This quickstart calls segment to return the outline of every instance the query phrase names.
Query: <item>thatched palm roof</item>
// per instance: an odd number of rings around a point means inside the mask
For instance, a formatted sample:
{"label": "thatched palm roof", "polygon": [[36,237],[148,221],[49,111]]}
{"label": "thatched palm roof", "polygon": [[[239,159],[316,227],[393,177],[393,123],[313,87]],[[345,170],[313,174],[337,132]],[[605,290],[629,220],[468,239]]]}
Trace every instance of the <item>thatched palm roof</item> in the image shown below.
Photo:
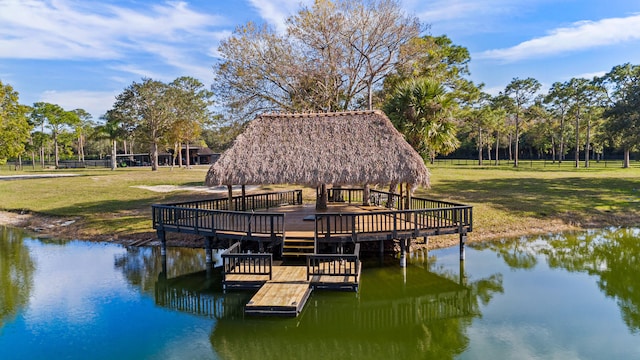
{"label": "thatched palm roof", "polygon": [[220,158],[210,169],[205,180],[208,186],[233,185],[294,184],[316,186],[323,184],[349,185],[406,183],[429,186],[429,172],[420,156],[403,138],[382,111],[360,111],[356,112],[302,114],[270,114],[258,116],[235,141],[232,147],[222,154]]}

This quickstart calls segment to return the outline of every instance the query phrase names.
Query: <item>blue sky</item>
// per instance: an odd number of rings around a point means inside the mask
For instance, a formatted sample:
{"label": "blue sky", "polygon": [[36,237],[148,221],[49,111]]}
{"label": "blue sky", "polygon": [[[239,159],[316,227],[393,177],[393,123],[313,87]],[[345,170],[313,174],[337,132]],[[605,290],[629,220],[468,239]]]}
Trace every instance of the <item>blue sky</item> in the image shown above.
{"label": "blue sky", "polygon": [[[235,27],[249,21],[266,22],[282,30],[286,17],[296,11],[301,3],[311,4],[312,0],[196,0],[172,1],[125,0],[0,0],[0,80],[13,86],[20,94],[20,101],[25,104],[41,101],[56,103],[68,110],[82,108],[88,111],[97,119],[112,106],[115,96],[134,81],[147,77],[168,82],[180,76],[194,76],[208,86],[213,80],[212,66],[218,60],[216,50],[221,39],[228,37]],[[608,72],[613,66],[625,63],[640,64],[640,0],[402,0],[403,9],[430,25],[430,35],[448,35],[455,44],[469,48],[472,58],[470,65],[472,81],[484,83],[486,91],[496,94],[514,77],[538,79],[546,90],[554,81],[565,81],[573,77],[590,77]]]}

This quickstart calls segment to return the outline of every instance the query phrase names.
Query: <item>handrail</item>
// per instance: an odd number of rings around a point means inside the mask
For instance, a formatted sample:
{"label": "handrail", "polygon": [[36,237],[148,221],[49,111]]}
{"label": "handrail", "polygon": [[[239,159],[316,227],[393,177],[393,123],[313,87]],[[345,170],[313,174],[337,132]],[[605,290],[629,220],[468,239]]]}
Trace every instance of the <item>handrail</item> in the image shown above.
{"label": "handrail", "polygon": [[221,210],[207,210],[171,205],[152,205],[153,221],[153,227],[156,229],[167,227],[174,227],[178,229],[189,229],[197,233],[201,231],[214,232],[224,231],[245,233],[249,237],[253,235],[268,235],[272,237],[281,236],[284,232],[284,213],[261,213]]}
{"label": "handrail", "polygon": [[352,254],[313,254],[307,255],[307,281],[310,281],[312,276],[354,276],[356,280],[359,279],[360,263],[359,257],[360,249],[360,244],[356,243]]}
{"label": "handrail", "polygon": [[472,232],[472,206],[452,206],[450,207],[408,210],[375,211],[366,213],[324,213],[315,215],[316,225],[316,235],[317,239],[328,238],[332,235],[349,235],[354,236],[359,233],[378,233],[387,232],[395,234],[399,232],[412,232],[417,236],[420,231],[447,228],[456,228],[460,231]]}
{"label": "handrail", "polygon": [[[437,208],[448,207],[467,206],[464,204],[440,200],[418,197],[411,197],[411,204],[410,209],[422,209]],[[387,196],[391,195],[395,198],[406,200],[406,196],[402,195],[398,193],[393,193],[386,191],[371,189],[370,192],[372,194],[372,198],[376,195],[381,195]]]}
{"label": "handrail", "polygon": [[240,242],[237,242],[224,252],[221,255],[223,262],[223,271],[224,281],[226,281],[226,276],[231,274],[234,275],[268,275],[270,280],[272,279],[273,267],[273,257],[271,253],[240,253]]}
{"label": "handrail", "polygon": [[230,210],[245,211],[269,209],[280,206],[284,204],[293,205],[302,205],[302,190],[288,190],[286,191],[280,191],[245,195],[244,200],[242,196],[232,196],[232,207],[229,207],[229,199],[225,197],[216,198],[174,203],[162,204],[161,205],[187,208],[191,208],[207,210]]}

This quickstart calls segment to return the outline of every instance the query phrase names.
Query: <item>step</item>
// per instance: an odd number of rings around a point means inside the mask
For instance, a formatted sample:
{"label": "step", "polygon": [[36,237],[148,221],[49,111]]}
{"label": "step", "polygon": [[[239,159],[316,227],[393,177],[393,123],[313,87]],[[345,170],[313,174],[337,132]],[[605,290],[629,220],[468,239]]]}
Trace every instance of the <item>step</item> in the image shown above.
{"label": "step", "polygon": [[293,238],[285,238],[283,246],[283,250],[282,257],[302,257],[306,256],[315,252],[315,239],[311,238],[291,237]]}
{"label": "step", "polygon": [[302,246],[300,247],[308,246],[312,246],[312,248],[315,244],[316,243],[312,240],[301,240],[295,239],[293,240],[285,240],[284,242],[284,246]]}
{"label": "step", "polygon": [[284,250],[287,251],[287,249],[299,249],[314,250],[315,248],[313,245],[309,246],[298,246],[284,245]]}
{"label": "step", "polygon": [[293,238],[285,238],[284,242],[291,242],[308,243],[313,243],[316,241],[313,239]]}
{"label": "step", "polygon": [[283,257],[303,257],[314,253],[311,252],[302,252],[288,251],[284,251],[282,254]]}

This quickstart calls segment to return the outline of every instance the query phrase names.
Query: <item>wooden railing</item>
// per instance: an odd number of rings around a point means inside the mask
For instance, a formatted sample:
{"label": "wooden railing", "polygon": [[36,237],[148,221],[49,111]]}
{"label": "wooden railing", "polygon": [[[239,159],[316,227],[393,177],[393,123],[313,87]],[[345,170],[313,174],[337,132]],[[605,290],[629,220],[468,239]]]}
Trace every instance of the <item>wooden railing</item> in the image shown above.
{"label": "wooden railing", "polygon": [[232,318],[236,318],[243,315],[243,306],[246,301],[243,297],[226,294],[219,294],[204,293],[194,290],[177,287],[171,287],[157,283],[155,287],[155,303],[160,306],[174,310],[217,319]]}
{"label": "wooden railing", "polygon": [[329,202],[345,202],[350,204],[353,203],[362,203],[364,195],[364,190],[360,188],[329,188],[328,191],[328,196]]}
{"label": "wooden railing", "polygon": [[241,253],[240,248],[240,242],[237,242],[224,252],[221,256],[223,260],[223,275],[226,279],[226,275],[268,275],[270,281],[272,278],[273,262],[271,253]]}
{"label": "wooden railing", "polygon": [[315,230],[316,238],[320,239],[324,238],[328,239],[335,235],[342,236],[350,235],[355,242],[358,233],[389,233],[395,237],[399,232],[408,233],[418,237],[421,231],[444,229],[449,229],[459,233],[472,231],[472,207],[453,203],[421,198],[412,198],[411,205],[417,209],[403,210],[377,211],[366,213],[323,213],[315,215]]}
{"label": "wooden railing", "polygon": [[233,197],[234,210],[242,210],[246,211],[251,210],[257,210],[268,209],[285,205],[302,205],[302,190],[292,190],[290,191],[273,192],[267,193],[246,195],[244,199],[241,197]]}
{"label": "wooden railing", "polygon": [[153,225],[154,229],[170,228],[174,230],[194,233],[198,234],[203,233],[231,232],[244,233],[247,237],[256,236],[267,236],[274,238],[283,236],[284,232],[284,214],[280,213],[260,213],[236,211],[218,210],[205,210],[197,208],[186,208],[181,205],[152,205],[153,219]]}
{"label": "wooden railing", "polygon": [[268,209],[280,206],[284,204],[291,205],[302,205],[302,190],[291,190],[289,191],[272,192],[266,193],[252,194],[246,195],[243,200],[243,196],[236,196],[232,197],[232,207],[229,207],[229,201],[227,197],[176,203],[164,204],[166,206],[170,206],[186,208],[209,210],[255,210],[261,210]]}
{"label": "wooden railing", "polygon": [[359,258],[360,248],[360,244],[355,244],[354,252],[351,254],[315,254],[307,255],[307,281],[310,281],[311,277],[316,276],[354,276],[354,281],[359,280],[360,262]]}

